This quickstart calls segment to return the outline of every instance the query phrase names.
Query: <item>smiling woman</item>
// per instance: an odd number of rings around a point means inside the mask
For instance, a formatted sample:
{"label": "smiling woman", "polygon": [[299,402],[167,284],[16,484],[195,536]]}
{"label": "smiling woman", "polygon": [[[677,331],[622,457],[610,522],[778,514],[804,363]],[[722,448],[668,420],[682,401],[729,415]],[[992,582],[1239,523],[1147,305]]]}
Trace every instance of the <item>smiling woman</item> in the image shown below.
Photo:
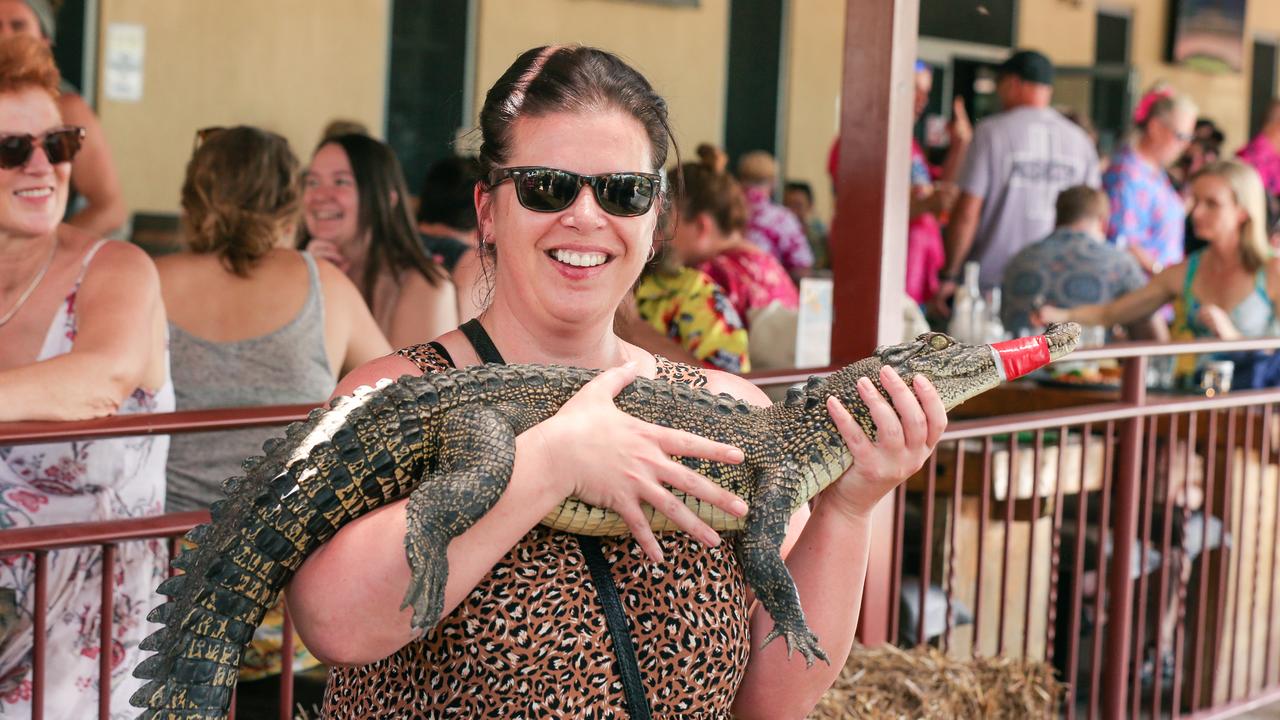
{"label": "smiling woman", "polygon": [[357,285],[380,328],[394,348],[424,342],[454,326],[458,322],[457,297],[445,271],[425,252],[406,203],[409,195],[400,164],[389,146],[363,134],[347,134],[325,139],[316,150],[304,177],[304,229],[302,245],[311,253],[338,266]]}
{"label": "smiling woman", "polygon": [[[898,414],[866,382],[861,394],[875,416],[882,441],[872,445],[838,403],[828,404],[856,459],[856,468],[825,491],[811,518],[805,508],[779,528],[806,615],[836,664],[809,668],[779,643],[759,649],[773,624],[750,604],[738,563],[717,534],[671,494],[675,488],[740,518],[748,511],[743,501],[678,462],[673,455],[737,463],[742,451],[690,433],[641,421],[616,409],[612,398],[639,375],[731,394],[753,404],[768,404],[762,392],[736,375],[673,363],[616,336],[614,312],[633,286],[652,250],[667,201],[658,176],[672,142],[665,103],[646,79],[616,56],[593,48],[550,46],[523,52],[489,91],[480,117],[482,182],[474,189],[481,245],[493,281],[492,302],[475,322],[357,369],[339,383],[338,394],[381,380],[491,362],[558,364],[605,370],[551,417],[530,427],[509,425],[471,429],[469,438],[512,462],[502,497],[480,518],[461,520],[462,533],[449,542],[442,617],[422,636],[410,626],[411,611],[400,604],[412,579],[404,550],[407,527],[431,522],[411,499],[393,503],[347,525],[303,564],[288,590],[289,607],[307,647],[333,664],[324,715],[335,717],[467,716],[613,716],[730,718],[804,716],[831,683],[852,640],[869,540],[868,511],[882,495],[921,466],[945,425],[944,409],[932,388],[920,385],[920,399],[892,372],[880,378],[893,395]],[[590,539],[542,527],[540,521],[569,495],[624,517],[631,536]],[[681,531],[654,534],[646,516],[658,507]],[[456,471],[469,479],[486,468],[460,467]],[[337,219],[348,211],[336,210],[316,219]],[[474,503],[456,496],[459,509]]]}
{"label": "smiling woman", "polygon": [[[0,420],[73,420],[107,415],[172,410],[175,403],[165,348],[164,316],[155,269],[142,251],[126,243],[102,241],[60,222],[65,210],[71,166],[86,131],[64,125],[56,104],[58,75],[46,46],[35,38],[19,37],[0,42],[0,398]],[[59,619],[47,628],[46,712],[55,717],[89,717],[98,703],[98,654],[109,651],[113,656],[112,702],[120,708],[139,683],[130,677],[155,582],[163,576],[162,549],[157,543],[121,545],[113,572],[117,580],[113,648],[100,649],[98,627],[101,561],[98,548],[50,553],[49,617]],[[167,436],[0,448],[0,528],[137,517],[162,512]],[[0,587],[15,589],[22,615],[0,645],[0,684],[6,689],[30,688],[32,563],[25,557],[0,565]],[[0,694],[0,713],[29,714],[30,691]]]}
{"label": "smiling woman", "polygon": [[[95,235],[107,235],[119,229],[125,222],[126,209],[111,152],[94,112],[70,84],[63,82],[55,101],[64,122],[84,126],[88,131],[82,149],[72,163],[72,186],[79,197],[67,222]],[[57,16],[56,4],[45,0],[0,0],[0,39],[18,35],[33,38],[48,46],[52,46]]]}

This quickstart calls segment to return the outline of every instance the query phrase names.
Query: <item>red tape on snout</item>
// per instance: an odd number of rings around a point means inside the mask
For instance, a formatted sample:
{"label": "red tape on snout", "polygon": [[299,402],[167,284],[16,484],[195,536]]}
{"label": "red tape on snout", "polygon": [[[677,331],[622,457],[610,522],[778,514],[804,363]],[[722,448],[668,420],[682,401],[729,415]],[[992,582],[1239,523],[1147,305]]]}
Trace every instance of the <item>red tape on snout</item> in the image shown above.
{"label": "red tape on snout", "polygon": [[1006,380],[1013,380],[1048,364],[1051,360],[1045,335],[1015,339],[991,344],[992,349],[1003,366]]}

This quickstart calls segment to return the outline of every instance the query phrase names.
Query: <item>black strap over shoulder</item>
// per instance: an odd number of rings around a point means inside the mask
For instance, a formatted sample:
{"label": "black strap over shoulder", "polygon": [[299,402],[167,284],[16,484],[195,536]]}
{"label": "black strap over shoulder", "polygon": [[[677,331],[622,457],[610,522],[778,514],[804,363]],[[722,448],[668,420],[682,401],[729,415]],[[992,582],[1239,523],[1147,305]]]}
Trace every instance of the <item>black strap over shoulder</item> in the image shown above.
{"label": "black strap over shoulder", "polygon": [[[607,559],[603,555],[598,537],[575,535],[588,566],[603,609],[610,637],[617,659],[626,699],[629,717],[635,720],[650,720],[652,716],[646,696],[628,623]],[[478,319],[471,319],[459,327],[483,363],[505,364],[505,361]]]}
{"label": "black strap over shoulder", "polygon": [[459,328],[469,340],[481,362],[486,363],[507,364],[478,319],[474,318],[462,324]]}
{"label": "black strap over shoulder", "polygon": [[598,538],[592,536],[576,535],[590,571],[602,605],[621,675],[629,716],[633,720],[650,720],[651,714],[638,665],[638,660],[631,638],[627,619],[607,560],[604,556]]}

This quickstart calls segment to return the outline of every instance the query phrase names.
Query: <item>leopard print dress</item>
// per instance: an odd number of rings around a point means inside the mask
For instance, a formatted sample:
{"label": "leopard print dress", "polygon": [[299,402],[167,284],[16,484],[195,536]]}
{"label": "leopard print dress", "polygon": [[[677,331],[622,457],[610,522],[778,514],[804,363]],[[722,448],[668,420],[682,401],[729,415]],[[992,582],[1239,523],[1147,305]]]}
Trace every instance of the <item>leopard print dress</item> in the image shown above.
{"label": "leopard print dress", "polygon": [[[521,539],[451,614],[423,637],[382,660],[363,666],[332,667],[323,710],[325,718],[626,718],[626,700],[606,622],[585,560],[573,536],[538,525]],[[643,682],[654,718],[727,719],[749,657],[749,629],[745,579],[728,543],[708,548],[681,532],[657,534],[666,560],[661,565],[648,559],[630,536],[600,539],[629,622]],[[659,358],[657,378],[701,387],[707,380],[700,370]],[[450,362],[427,344],[399,351],[426,373],[450,369]]]}

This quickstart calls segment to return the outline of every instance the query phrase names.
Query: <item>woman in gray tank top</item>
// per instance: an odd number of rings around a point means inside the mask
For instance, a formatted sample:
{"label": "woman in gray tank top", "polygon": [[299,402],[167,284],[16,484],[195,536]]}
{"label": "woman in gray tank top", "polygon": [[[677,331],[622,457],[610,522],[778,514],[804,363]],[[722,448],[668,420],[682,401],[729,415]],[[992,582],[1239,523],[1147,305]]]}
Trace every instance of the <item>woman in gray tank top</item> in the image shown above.
{"label": "woman in gray tank top", "polygon": [[[189,251],[157,261],[168,316],[174,379],[178,410],[324,402],[334,387],[337,374],[391,351],[354,284],[334,266],[291,248],[301,205],[300,166],[283,137],[253,128],[238,127],[198,133],[199,145],[189,163],[182,193],[184,237]],[[217,432],[173,435],[168,462],[167,511],[202,510],[222,496],[220,483],[239,472],[243,458],[261,453],[261,444],[279,428],[257,428]],[[243,712],[277,695],[282,664],[281,637],[282,614],[278,603],[259,626],[242,663],[238,708]],[[317,660],[299,643],[291,662],[299,682],[296,698],[307,704],[318,700],[324,677]]]}
{"label": "woman in gray tank top", "polygon": [[[282,137],[251,127],[200,132],[201,143],[189,163],[182,192],[184,239],[189,250],[157,261],[168,317],[178,410],[323,402],[333,389],[337,374],[391,350],[353,284],[333,266],[290,248],[301,208],[300,164]],[[169,457],[167,511],[202,510],[221,496],[220,481],[238,473],[243,458],[261,453],[261,443],[278,429],[253,429],[174,435]]]}

